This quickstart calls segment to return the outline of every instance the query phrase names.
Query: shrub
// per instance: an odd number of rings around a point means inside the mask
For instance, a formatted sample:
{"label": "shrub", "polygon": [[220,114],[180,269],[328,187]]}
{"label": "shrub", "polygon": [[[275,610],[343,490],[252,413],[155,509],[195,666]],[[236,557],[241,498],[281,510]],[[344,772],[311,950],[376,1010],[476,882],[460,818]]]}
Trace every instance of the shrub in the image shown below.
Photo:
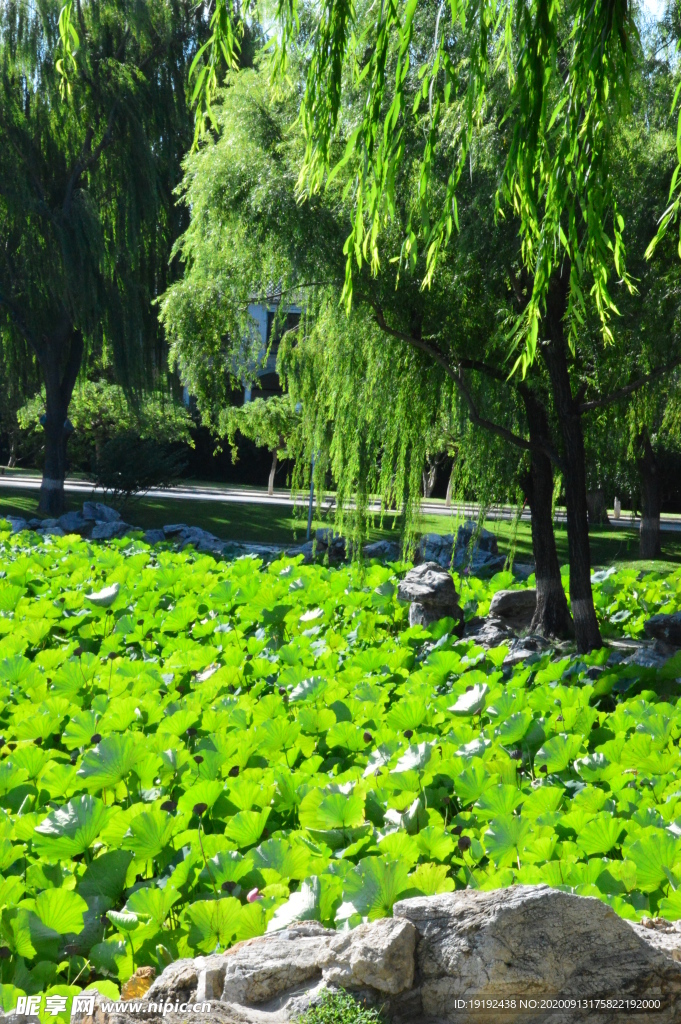
{"label": "shrub", "polygon": [[108,491],[114,503],[125,505],[133,495],[143,493],[153,488],[169,487],[179,479],[186,467],[184,459],[170,448],[150,439],[140,439],[131,433],[110,439],[102,448],[96,466],[96,485]]}
{"label": "shrub", "polygon": [[319,1005],[311,1008],[298,1019],[298,1024],[380,1024],[384,1019],[377,1009],[368,1007],[358,1001],[343,989],[336,992],[325,992]]}

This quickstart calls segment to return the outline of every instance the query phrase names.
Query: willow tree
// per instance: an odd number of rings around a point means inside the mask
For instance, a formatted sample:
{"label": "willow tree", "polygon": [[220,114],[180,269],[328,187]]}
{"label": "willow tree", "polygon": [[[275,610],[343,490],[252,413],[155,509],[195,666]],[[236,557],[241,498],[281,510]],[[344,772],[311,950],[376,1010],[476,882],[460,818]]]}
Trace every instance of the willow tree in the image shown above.
{"label": "willow tree", "polygon": [[[320,489],[329,470],[336,485],[337,526],[351,533],[356,550],[363,541],[369,497],[380,493],[384,508],[405,508],[406,535],[417,521],[422,471],[431,437],[448,429],[466,440],[460,447],[461,480],[474,478],[482,501],[516,499],[520,486],[530,505],[538,587],[536,630],[556,636],[572,631],[561,579],[552,524],[553,479],[545,381],[536,367],[526,380],[506,380],[503,308],[511,316],[515,298],[508,278],[518,272],[518,247],[513,228],[496,229],[488,204],[499,160],[492,140],[487,154],[480,153],[474,182],[465,185],[471,206],[430,290],[421,289],[418,274],[402,274],[396,284],[390,258],[400,252],[402,223],[382,234],[382,269],[375,275],[365,265],[356,279],[355,300],[349,319],[339,302],[344,278],[343,243],[351,220],[342,173],[327,191],[300,199],[295,184],[305,143],[297,124],[296,88],[286,94],[271,88],[266,70],[236,75],[212,109],[218,133],[187,158],[183,194],[191,220],[176,249],[186,268],[162,299],[162,317],[171,342],[170,355],[199,404],[205,423],[223,433],[231,376],[248,371],[249,302],[255,294],[265,299],[275,280],[283,305],[292,298],[306,306],[303,326],[283,340],[279,369],[303,415],[295,446],[299,467],[313,464]],[[404,218],[419,202],[409,172],[395,184]],[[343,115],[349,121],[358,114],[348,102]]]}
{"label": "willow tree", "polygon": [[84,358],[95,347],[106,345],[113,356],[118,378],[127,385],[150,377],[160,340],[152,300],[168,281],[168,257],[180,225],[171,194],[180,176],[180,159],[192,142],[192,123],[186,100],[188,68],[206,26],[192,0],[81,0],[62,9],[61,0],[9,0],[0,7],[0,327],[6,345],[23,346],[37,364],[45,386],[44,471],[39,506],[52,515],[62,511],[70,398]]}

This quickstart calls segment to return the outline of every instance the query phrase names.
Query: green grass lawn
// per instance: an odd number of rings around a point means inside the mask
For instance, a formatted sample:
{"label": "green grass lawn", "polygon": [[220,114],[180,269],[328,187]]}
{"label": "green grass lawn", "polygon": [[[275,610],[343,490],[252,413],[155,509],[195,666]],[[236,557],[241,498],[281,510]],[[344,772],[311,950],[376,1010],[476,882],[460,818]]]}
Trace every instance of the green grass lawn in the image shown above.
{"label": "green grass lawn", "polygon": [[[295,509],[280,505],[234,503],[170,498],[139,498],[123,512],[128,521],[146,528],[160,527],[167,523],[180,522],[201,527],[224,539],[279,543],[291,543],[305,539],[307,521],[306,506]],[[633,562],[642,569],[670,570],[681,563],[681,533],[662,532],[662,560],[642,563],[638,558],[638,529],[621,527],[599,527],[591,531],[592,565],[599,566]],[[520,562],[532,560],[530,524],[522,521],[515,528],[509,521],[489,520],[485,526],[497,535],[501,552],[507,552],[515,533],[515,558]],[[0,514],[29,517],[37,515],[38,491],[4,491],[0,489]],[[422,532],[455,533],[461,517],[432,515],[422,518]],[[381,525],[377,516],[370,531],[370,538],[399,539],[400,516],[386,515]],[[567,535],[565,526],[557,524],[555,531],[560,563],[565,564],[568,559]],[[67,494],[67,509],[82,507],[83,495]],[[327,518],[314,515],[314,528],[331,525]]]}

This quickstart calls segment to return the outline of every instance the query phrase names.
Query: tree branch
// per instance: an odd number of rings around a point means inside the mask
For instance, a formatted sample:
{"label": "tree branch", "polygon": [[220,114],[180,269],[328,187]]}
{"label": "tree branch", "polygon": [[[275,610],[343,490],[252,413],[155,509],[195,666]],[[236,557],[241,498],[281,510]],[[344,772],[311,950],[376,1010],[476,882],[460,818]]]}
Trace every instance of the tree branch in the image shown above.
{"label": "tree branch", "polygon": [[117,112],[117,104],[114,104],[109,113],[106,130],[96,147],[92,151],[92,142],[94,135],[94,130],[90,127],[88,128],[81,153],[70,174],[62,207],[62,211],[65,217],[69,216],[73,193],[81,176],[97,162],[103,151],[111,142],[113,138],[113,129]]}
{"label": "tree branch", "polygon": [[[473,361],[459,361],[456,370],[438,346],[430,342],[391,328],[386,322],[382,309],[378,303],[363,294],[360,298],[373,308],[377,325],[387,334],[425,353],[441,366],[460,391],[468,407],[471,419],[474,424],[488,430],[515,446],[527,451],[540,451],[554,462],[560,464],[556,454],[552,449],[528,441],[504,427],[480,415],[463,375],[464,364]],[[495,377],[506,382],[506,377],[501,371],[497,371],[480,362],[475,368],[485,372],[489,369]]]}
{"label": "tree branch", "polygon": [[681,356],[665,366],[657,368],[649,373],[627,385],[601,398],[579,404],[577,410],[580,414],[594,409],[601,408],[614,404],[649,383],[655,380],[681,365]]}

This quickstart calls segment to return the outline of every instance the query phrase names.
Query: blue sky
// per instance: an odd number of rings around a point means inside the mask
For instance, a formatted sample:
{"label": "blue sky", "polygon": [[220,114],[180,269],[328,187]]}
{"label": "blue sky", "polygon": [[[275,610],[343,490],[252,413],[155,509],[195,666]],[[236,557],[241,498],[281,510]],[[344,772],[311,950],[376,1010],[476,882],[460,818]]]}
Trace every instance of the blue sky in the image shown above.
{"label": "blue sky", "polygon": [[661,16],[664,10],[665,5],[664,0],[643,0],[643,5],[649,13],[657,17]]}

